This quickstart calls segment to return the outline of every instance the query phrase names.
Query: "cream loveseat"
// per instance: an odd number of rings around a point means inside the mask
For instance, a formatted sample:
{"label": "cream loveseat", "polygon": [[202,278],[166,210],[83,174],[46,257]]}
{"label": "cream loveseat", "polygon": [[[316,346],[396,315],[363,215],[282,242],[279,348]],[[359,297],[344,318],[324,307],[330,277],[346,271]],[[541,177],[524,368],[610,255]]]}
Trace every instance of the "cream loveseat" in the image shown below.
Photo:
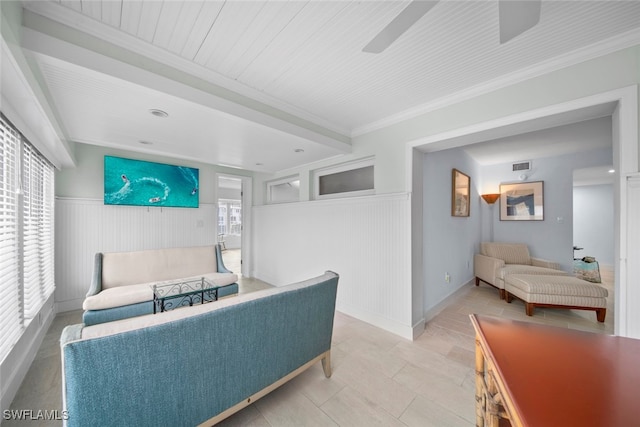
{"label": "cream loveseat", "polygon": [[83,304],[83,321],[86,326],[152,313],[154,307],[152,286],[155,284],[204,278],[219,286],[217,293],[218,298],[238,294],[237,275],[226,269],[222,259],[220,247],[216,245],[195,247],[159,249],[125,252],[97,253],[95,257],[94,271],[91,285]]}
{"label": "cream loveseat", "polygon": [[499,289],[500,299],[505,299],[505,278],[509,275],[523,274],[528,275],[567,276],[567,272],[561,270],[558,263],[537,258],[531,257],[527,245],[518,243],[482,242],[480,245],[480,253],[474,256],[474,272],[476,279],[475,283],[478,287],[481,281]]}

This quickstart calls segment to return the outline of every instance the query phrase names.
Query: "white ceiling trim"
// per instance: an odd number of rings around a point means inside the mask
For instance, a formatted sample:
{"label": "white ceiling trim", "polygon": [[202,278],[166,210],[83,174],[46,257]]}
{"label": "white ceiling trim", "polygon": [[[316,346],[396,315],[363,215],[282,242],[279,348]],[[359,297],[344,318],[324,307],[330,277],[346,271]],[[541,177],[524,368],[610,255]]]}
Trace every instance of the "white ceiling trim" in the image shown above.
{"label": "white ceiling trim", "polygon": [[608,39],[540,63],[536,65],[481,84],[468,89],[401,112],[380,120],[354,129],[351,133],[352,138],[366,134],[419,116],[423,114],[465,101],[497,90],[571,66],[620,50],[634,46],[640,43],[640,27]]}
{"label": "white ceiling trim", "polygon": [[532,110],[484,122],[426,137],[417,139],[406,144],[408,150],[416,149],[425,153],[463,146],[475,143],[562,125],[613,114],[620,100],[637,89],[633,86],[554,105]]}
{"label": "white ceiling trim", "polygon": [[[612,145],[612,136],[611,113],[614,106],[598,106],[598,108],[579,111],[580,115],[575,112],[554,117],[554,121],[564,122],[571,120],[570,124],[564,124],[537,129],[533,126],[528,126],[536,130],[526,129],[527,132],[514,134],[477,144],[468,145],[463,148],[465,152],[479,164],[483,166],[517,162],[523,159],[536,159],[554,157],[602,149],[608,149],[611,153]],[[605,110],[610,112],[602,117],[592,118],[593,113],[598,112],[602,114]],[[540,120],[540,125],[550,120]]]}
{"label": "white ceiling trim", "polygon": [[[66,140],[60,137],[63,131],[53,126],[58,122],[50,120],[38,97],[28,82],[24,72],[27,66],[20,67],[19,59],[15,57],[9,46],[2,36],[1,41],[1,52],[2,58],[0,70],[2,91],[0,104],[7,117],[24,135],[56,168],[74,166],[74,159]],[[62,151],[59,147],[63,147]]]}
{"label": "white ceiling trim", "polygon": [[[425,153],[467,145],[484,140],[484,135],[496,135],[507,136],[513,129],[520,129],[514,134],[543,128],[549,120],[553,121],[560,117],[582,116],[584,112],[600,111],[600,118],[605,114],[618,115],[617,119],[618,123],[625,123],[625,126],[616,125],[625,131],[618,138],[625,147],[626,156],[621,156],[619,163],[614,157],[614,165],[618,170],[620,176],[636,172],[638,164],[637,147],[633,141],[637,141],[638,134],[637,103],[638,98],[637,85],[630,86],[553,105],[519,113],[422,138],[411,141],[405,146],[408,163],[412,159],[414,150],[421,151]],[[405,186],[410,189],[413,182],[412,168],[408,167],[405,174]],[[616,151],[614,140],[614,156]]]}
{"label": "white ceiling trim", "polygon": [[245,120],[296,136],[337,150],[343,153],[351,153],[351,145],[344,142],[291,122],[212,94],[186,84],[100,54],[26,27],[23,30],[23,47],[30,51],[70,63],[74,63],[81,67],[114,77],[150,89],[192,102],[236,117],[241,120]]}
{"label": "white ceiling trim", "polygon": [[[68,129],[69,137],[77,142],[135,151],[152,152],[165,156],[239,167],[243,169],[271,172],[290,167],[297,162],[336,155],[339,151],[322,144],[236,117],[170,94],[172,87],[162,92],[141,87],[137,84],[106,74],[94,72],[76,64],[72,64],[40,53],[32,53],[34,60],[50,88],[50,92],[59,109],[79,120],[72,123]],[[148,107],[158,107],[170,113],[168,119],[159,121],[148,113]],[[100,123],[105,116],[120,120],[120,126],[104,126]],[[152,141],[154,146],[139,145],[139,141]],[[120,100],[128,95],[132,98],[121,106]],[[295,154],[295,149],[303,149],[303,152]]]}
{"label": "white ceiling trim", "polygon": [[202,65],[188,60],[120,30],[88,17],[76,11],[52,2],[30,1],[24,3],[25,11],[25,22],[29,21],[28,13],[35,13],[43,19],[50,19],[56,22],[79,30],[100,39],[172,67],[187,74],[197,77],[217,86],[226,91],[231,91],[255,101],[263,103],[272,108],[278,109],[314,124],[345,136],[350,135],[350,130],[340,127],[329,121],[290,104],[247,86],[237,81],[221,75]]}

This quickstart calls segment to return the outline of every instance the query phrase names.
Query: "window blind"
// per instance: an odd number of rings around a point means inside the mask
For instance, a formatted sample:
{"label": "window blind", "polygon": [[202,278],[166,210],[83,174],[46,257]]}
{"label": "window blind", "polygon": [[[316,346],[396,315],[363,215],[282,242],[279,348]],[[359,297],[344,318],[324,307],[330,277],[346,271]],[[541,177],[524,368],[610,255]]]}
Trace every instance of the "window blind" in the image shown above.
{"label": "window blind", "polygon": [[23,144],[22,157],[22,174],[23,196],[22,204],[23,214],[23,275],[24,291],[23,295],[24,315],[26,319],[31,319],[36,315],[46,300],[54,292],[54,270],[53,253],[54,249],[53,232],[53,205],[54,201],[53,178],[54,174],[53,167],[46,159],[29,144]]}
{"label": "window blind", "polygon": [[0,300],[0,361],[4,360],[21,336],[27,323],[37,315],[44,303],[55,291],[54,268],[54,168],[23,136],[0,112]]}
{"label": "window blind", "polygon": [[0,362],[4,359],[19,338],[22,331],[22,322],[19,279],[19,237],[18,196],[16,192],[18,185],[18,174],[17,170],[20,140],[20,135],[0,115],[0,275]]}

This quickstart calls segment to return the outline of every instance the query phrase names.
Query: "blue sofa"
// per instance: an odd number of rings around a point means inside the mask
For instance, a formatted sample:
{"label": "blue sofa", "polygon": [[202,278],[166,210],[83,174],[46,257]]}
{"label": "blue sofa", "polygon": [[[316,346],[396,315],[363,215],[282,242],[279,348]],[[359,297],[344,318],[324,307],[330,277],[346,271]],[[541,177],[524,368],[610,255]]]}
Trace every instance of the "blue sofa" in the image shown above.
{"label": "blue sofa", "polygon": [[219,245],[197,247],[158,249],[127,252],[96,253],[95,258],[93,275],[90,288],[83,303],[83,321],[87,326],[152,313],[154,308],[152,285],[204,278],[220,286],[217,292],[219,298],[238,294],[238,276],[227,269],[224,264]]}
{"label": "blue sofa", "polygon": [[338,276],[331,271],[320,276],[291,285],[242,294],[221,301],[89,326],[82,324],[66,326],[61,337],[61,346],[63,373],[63,408],[68,415],[65,426],[179,426],[212,425],[250,404],[320,360],[323,364],[325,376],[331,376],[330,355]]}

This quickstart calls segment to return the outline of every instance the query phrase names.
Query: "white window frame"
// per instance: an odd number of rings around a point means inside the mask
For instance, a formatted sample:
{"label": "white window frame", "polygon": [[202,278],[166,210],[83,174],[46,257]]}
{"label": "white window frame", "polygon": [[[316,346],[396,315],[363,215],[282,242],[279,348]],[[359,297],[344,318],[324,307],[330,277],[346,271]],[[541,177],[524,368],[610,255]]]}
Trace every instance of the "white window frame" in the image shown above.
{"label": "white window frame", "polygon": [[274,201],[272,198],[272,188],[279,185],[290,183],[297,181],[301,183],[300,175],[299,174],[293,175],[281,178],[266,182],[266,204],[272,204],[289,203],[296,202],[300,201],[300,191],[297,200],[283,201]]}
{"label": "white window frame", "polygon": [[[371,195],[375,195],[375,157],[369,157],[337,165],[320,169],[313,171],[314,191],[314,199],[318,200],[340,198],[354,197]],[[336,193],[321,195],[320,192],[320,178],[324,176],[347,171],[364,168],[374,166],[374,180],[372,189],[352,191],[340,193]]]}

